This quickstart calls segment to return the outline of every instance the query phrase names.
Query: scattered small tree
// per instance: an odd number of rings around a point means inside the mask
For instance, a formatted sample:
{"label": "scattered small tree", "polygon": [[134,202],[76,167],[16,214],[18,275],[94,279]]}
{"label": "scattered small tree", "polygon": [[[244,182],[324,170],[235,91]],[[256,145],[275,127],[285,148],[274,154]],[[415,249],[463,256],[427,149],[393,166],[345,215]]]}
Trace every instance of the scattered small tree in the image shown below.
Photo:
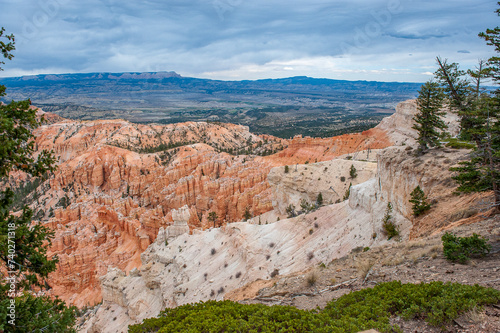
{"label": "scattered small tree", "polygon": [[350,170],[350,177],[351,179],[355,179],[357,176],[357,171],[355,167],[353,166],[355,165],[351,165]]}
{"label": "scattered small tree", "polygon": [[345,200],[349,199],[351,187],[352,187],[352,183],[351,182],[345,193],[343,199],[343,201],[347,201]]}
{"label": "scattered small tree", "polygon": [[252,218],[252,215],[250,211],[248,205],[245,209],[244,216],[243,216],[245,221],[246,221]]}
{"label": "scattered small tree", "polygon": [[318,206],[321,206],[323,203],[323,197],[321,192],[320,192],[317,197],[316,202]]}
{"label": "scattered small tree", "polygon": [[216,221],[218,220],[218,216],[216,212],[213,211],[208,214],[208,220],[212,222],[215,229],[216,226]]}
{"label": "scattered small tree", "polygon": [[286,165],[284,167],[284,173],[289,173],[289,167],[290,166]]}
{"label": "scattered small tree", "polygon": [[413,204],[412,208],[414,216],[418,216],[422,214],[431,208],[431,205],[427,202],[427,198],[424,192],[420,187],[419,185],[410,193],[411,199],[408,201]]}
{"label": "scattered small tree", "polygon": [[388,202],[384,217],[382,221],[383,223],[383,227],[384,231],[390,241],[391,238],[399,236],[400,232],[399,227],[395,225],[395,224],[392,220],[392,212],[393,208],[391,202]]}

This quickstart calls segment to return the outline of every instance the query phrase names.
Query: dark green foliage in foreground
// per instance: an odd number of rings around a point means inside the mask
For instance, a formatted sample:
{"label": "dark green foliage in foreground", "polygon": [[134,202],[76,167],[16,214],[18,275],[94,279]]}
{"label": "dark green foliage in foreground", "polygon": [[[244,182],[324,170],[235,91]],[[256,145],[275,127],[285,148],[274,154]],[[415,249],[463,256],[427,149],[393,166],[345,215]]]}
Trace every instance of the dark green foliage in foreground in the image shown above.
{"label": "dark green foliage in foreground", "polygon": [[414,318],[423,319],[435,326],[444,326],[461,313],[479,305],[500,303],[500,291],[485,287],[436,282],[416,284],[403,284],[397,280],[348,294],[330,302],[323,311],[310,311],[300,310],[290,306],[267,306],[260,304],[242,304],[229,301],[218,302],[214,301],[185,305],[172,309],[167,309],[160,314],[159,318],[145,319],[142,324],[129,326],[129,333],[162,332],[356,332],[372,328],[385,332],[399,329],[390,325],[389,318],[395,314],[407,319]]}
{"label": "dark green foliage in foreground", "polygon": [[458,237],[454,235],[449,233],[445,233],[442,237],[443,247],[443,252],[446,258],[451,261],[457,261],[464,264],[470,259],[470,257],[476,256],[482,257],[489,253],[491,249],[491,245],[490,245],[485,242],[488,240],[479,235],[474,233],[472,236],[466,237]]}
{"label": "dark green foliage in foreground", "polygon": [[[71,333],[76,332],[72,327],[75,320],[76,308],[72,307],[68,308],[63,301],[45,296],[36,297],[25,292],[24,295],[15,299],[16,322],[15,326],[9,324],[7,314],[9,302],[3,300],[0,304],[0,332],[9,332],[14,333],[37,332],[46,332]],[[4,322],[3,318],[7,318]]]}

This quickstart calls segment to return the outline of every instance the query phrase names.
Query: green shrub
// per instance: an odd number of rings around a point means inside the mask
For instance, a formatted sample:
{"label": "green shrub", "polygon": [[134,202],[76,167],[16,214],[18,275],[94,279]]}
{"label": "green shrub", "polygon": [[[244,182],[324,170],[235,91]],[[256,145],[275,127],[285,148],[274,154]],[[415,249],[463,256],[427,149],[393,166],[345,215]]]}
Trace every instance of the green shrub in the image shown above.
{"label": "green shrub", "polygon": [[472,257],[483,257],[491,251],[491,246],[485,242],[488,240],[475,233],[471,236],[467,237],[458,237],[447,232],[442,236],[443,250],[444,256],[451,261],[457,261],[464,264]]}
{"label": "green shrub", "polygon": [[284,173],[289,173],[289,167],[290,166],[286,165],[284,167]]}
{"label": "green shrub", "polygon": [[421,186],[418,186],[410,193],[411,199],[408,201],[413,204],[412,207],[413,212],[414,216],[418,216],[422,214],[431,208],[431,206],[427,201],[427,197],[424,192],[420,187]]}
{"label": "green shrub", "polygon": [[316,208],[314,204],[310,204],[306,199],[302,199],[300,205],[301,208],[303,213],[307,213],[310,212]]}
{"label": "green shrub", "polygon": [[390,324],[389,318],[396,315],[406,319],[423,318],[432,325],[442,327],[464,312],[478,306],[500,302],[500,291],[476,285],[472,286],[453,283],[436,282],[415,284],[402,284],[399,280],[380,284],[374,287],[350,293],[328,303],[324,310],[300,310],[291,306],[267,306],[260,304],[242,304],[230,301],[211,301],[189,304],[161,312],[158,318],[145,319],[141,324],[129,326],[129,333],[164,332],[316,332],[323,333],[330,332],[356,332],[373,328],[383,332],[389,332],[401,330]]}
{"label": "green shrub", "polygon": [[453,138],[451,138],[446,141],[448,141],[445,146],[448,147],[456,149],[471,149],[475,148],[475,145],[474,144],[470,142],[465,142],[457,140],[459,139]]}
{"label": "green shrub", "polygon": [[286,207],[286,211],[288,218],[292,218],[296,216],[295,208],[296,207],[291,204],[290,205]]}
{"label": "green shrub", "polygon": [[476,285],[472,286],[455,283],[445,283],[438,281],[429,283],[411,284],[403,284],[399,281],[392,281],[345,295],[335,301],[330,302],[322,312],[331,318],[351,323],[360,329],[368,329],[373,328],[386,332],[392,329],[389,323],[390,315],[399,315],[405,319],[422,318],[434,326],[443,326],[464,312],[478,305],[500,302],[500,291],[490,288],[486,288]]}

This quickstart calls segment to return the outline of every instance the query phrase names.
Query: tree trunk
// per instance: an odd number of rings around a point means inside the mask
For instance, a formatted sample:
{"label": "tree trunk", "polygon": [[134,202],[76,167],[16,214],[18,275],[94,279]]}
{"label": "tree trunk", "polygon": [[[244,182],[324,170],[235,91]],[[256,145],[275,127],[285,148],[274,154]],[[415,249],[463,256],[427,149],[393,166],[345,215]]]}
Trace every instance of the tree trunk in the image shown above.
{"label": "tree trunk", "polygon": [[500,213],[500,190],[495,182],[493,186],[493,189],[495,197],[495,203],[494,214],[496,214]]}

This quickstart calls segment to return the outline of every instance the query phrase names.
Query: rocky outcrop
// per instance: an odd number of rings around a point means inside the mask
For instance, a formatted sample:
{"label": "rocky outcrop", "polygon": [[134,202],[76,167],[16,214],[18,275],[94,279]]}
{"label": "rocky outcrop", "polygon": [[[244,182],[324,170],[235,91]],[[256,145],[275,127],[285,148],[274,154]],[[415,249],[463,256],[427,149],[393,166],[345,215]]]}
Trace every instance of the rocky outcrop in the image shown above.
{"label": "rocky outcrop", "polygon": [[[432,234],[435,231],[459,219],[462,213],[467,211],[474,216],[481,207],[478,202],[487,195],[473,194],[456,196],[456,183],[451,177],[455,174],[449,171],[450,167],[457,166],[459,162],[467,158],[467,150],[461,150],[444,148],[431,150],[423,156],[417,156],[413,147],[395,147],[384,150],[378,157],[378,170],[376,180],[385,200],[392,203],[394,209],[407,219],[412,221],[411,238]],[[418,218],[413,216],[410,200],[410,193],[419,185],[427,196],[433,207],[428,213]],[[475,208],[468,208],[475,205]]]}
{"label": "rocky outcrop", "polygon": [[[103,304],[95,317],[90,320],[83,332],[124,332],[127,325],[158,314],[164,306],[171,307],[202,300],[223,299],[226,293],[260,279],[265,280],[271,279],[273,274],[287,275],[300,272],[310,267],[344,256],[355,248],[364,247],[374,247],[388,242],[381,224],[389,201],[393,203],[392,221],[398,226],[403,240],[408,238],[418,224],[408,212],[407,191],[412,188],[415,180],[421,183],[427,191],[429,185],[436,189],[429,195],[435,199],[441,200],[449,195],[448,178],[452,174],[443,167],[441,171],[432,168],[437,154],[444,154],[457,160],[465,153],[459,151],[437,150],[422,157],[416,157],[408,153],[410,149],[394,147],[380,151],[378,161],[379,167],[376,171],[371,162],[354,163],[350,160],[339,159],[330,161],[329,169],[336,165],[338,171],[345,172],[352,163],[365,173],[366,181],[352,186],[348,201],[326,205],[310,213],[268,224],[230,223],[221,228],[195,232],[192,236],[185,234],[166,244],[158,238],[141,256],[142,266],[136,273],[126,276],[121,272],[113,270],[102,278],[102,286],[110,290],[103,292]],[[314,197],[316,188],[323,186],[324,180],[313,177],[302,183],[297,182],[298,191],[294,192],[292,185],[285,187],[292,194]],[[293,175],[283,173],[281,167],[271,172],[270,178],[287,182]],[[303,170],[317,172],[324,171],[325,162],[297,166]],[[110,324],[105,319],[112,315],[120,317],[122,321]],[[417,159],[422,159],[422,165],[414,164]],[[115,280],[117,274],[122,277]],[[147,309],[144,304],[151,305]]]}
{"label": "rocky outcrop", "polygon": [[187,205],[186,205],[177,210],[172,210],[173,225],[167,227],[163,234],[163,238],[161,237],[162,232],[161,228],[157,238],[160,241],[165,240],[166,242],[183,234],[189,233],[189,226],[188,222],[191,214]]}
{"label": "rocky outcrop", "polygon": [[[277,167],[272,169],[268,176],[268,180],[270,184],[273,195],[273,206],[276,211],[283,215],[287,214],[286,210],[290,205],[299,212],[301,203],[304,200],[310,204],[315,204],[320,193],[323,199],[323,203],[330,204],[342,201],[350,185],[356,185],[364,182],[374,177],[378,164],[371,162],[354,161],[342,159],[335,159],[330,161],[311,164],[291,166],[287,168],[288,172],[282,167]],[[352,165],[355,168],[357,175],[353,180],[350,176],[350,170]]]}
{"label": "rocky outcrop", "polygon": [[[407,101],[399,103],[396,108],[396,112],[392,116],[384,118],[375,129],[382,131],[394,145],[399,145],[403,144],[410,145],[414,144],[419,135],[416,130],[412,128],[412,124],[414,124],[413,118],[417,112],[417,104],[416,100],[407,100]],[[446,125],[448,126],[447,131],[452,136],[458,135],[459,127],[458,116],[454,113],[444,109],[445,115],[443,119]]]}
{"label": "rocky outcrop", "polygon": [[374,128],[360,133],[347,134],[328,138],[316,138],[297,136],[287,142],[286,148],[272,157],[273,161],[277,162],[281,165],[288,164],[300,164],[331,160],[339,156],[365,150],[370,150],[383,148],[393,145],[391,138],[387,134],[385,129]]}

